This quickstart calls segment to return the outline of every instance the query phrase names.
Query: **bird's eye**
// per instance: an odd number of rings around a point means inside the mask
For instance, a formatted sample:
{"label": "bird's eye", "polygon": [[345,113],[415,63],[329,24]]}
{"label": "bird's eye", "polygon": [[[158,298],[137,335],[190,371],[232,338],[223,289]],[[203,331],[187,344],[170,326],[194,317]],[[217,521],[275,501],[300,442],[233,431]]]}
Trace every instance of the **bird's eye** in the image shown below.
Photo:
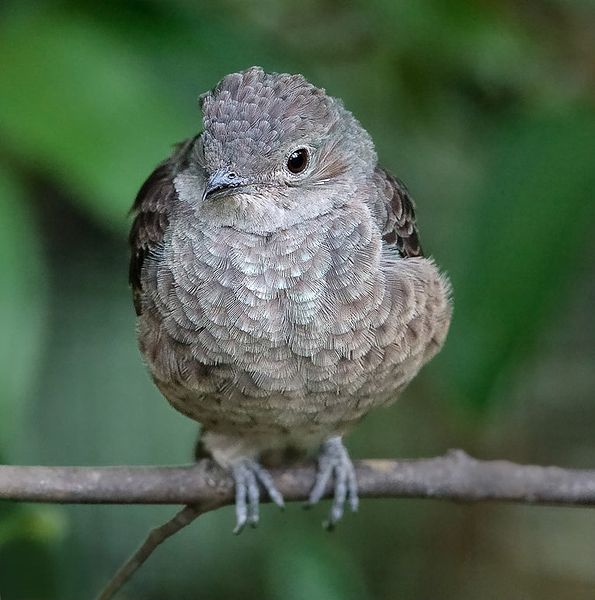
{"label": "bird's eye", "polygon": [[303,172],[308,165],[309,159],[309,154],[307,148],[300,148],[293,151],[289,156],[287,160],[287,168],[291,173],[295,174],[299,174]]}

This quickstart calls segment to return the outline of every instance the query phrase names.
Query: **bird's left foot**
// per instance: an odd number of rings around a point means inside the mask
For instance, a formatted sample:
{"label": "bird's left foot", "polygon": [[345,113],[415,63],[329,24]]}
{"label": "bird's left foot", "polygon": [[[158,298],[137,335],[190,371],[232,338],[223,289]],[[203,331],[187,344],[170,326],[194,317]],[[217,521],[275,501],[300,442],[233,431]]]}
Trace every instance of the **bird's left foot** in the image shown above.
{"label": "bird's left foot", "polygon": [[315,483],[307,502],[307,506],[312,506],[322,498],[331,475],[334,480],[334,497],[328,520],[323,523],[324,527],[331,530],[343,516],[345,503],[348,501],[350,507],[353,512],[357,511],[359,503],[357,481],[354,466],[344,445],[341,438],[337,436],[329,439],[322,444],[318,457],[318,470]]}

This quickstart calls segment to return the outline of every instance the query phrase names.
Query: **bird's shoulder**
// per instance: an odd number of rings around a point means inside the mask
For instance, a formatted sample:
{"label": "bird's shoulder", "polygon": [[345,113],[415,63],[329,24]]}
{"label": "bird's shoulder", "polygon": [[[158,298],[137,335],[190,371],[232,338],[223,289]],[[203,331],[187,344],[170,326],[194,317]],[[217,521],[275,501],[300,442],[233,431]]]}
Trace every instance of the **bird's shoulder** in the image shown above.
{"label": "bird's shoulder", "polygon": [[141,304],[142,288],[141,275],[143,264],[147,256],[156,250],[163,241],[170,219],[171,210],[177,195],[174,183],[175,176],[183,168],[196,136],[176,145],[170,157],[160,163],[153,171],[145,181],[137,194],[130,212],[134,216],[129,236],[130,253],[129,274],[129,282],[132,288],[134,305],[138,316],[142,310]]}
{"label": "bird's shoulder", "polygon": [[406,187],[400,180],[381,167],[376,167],[373,174],[373,192],[367,200],[372,214],[375,219],[380,230],[384,241],[388,246],[396,248],[401,256],[405,258],[423,256],[423,252],[421,247],[415,213],[415,204]]}

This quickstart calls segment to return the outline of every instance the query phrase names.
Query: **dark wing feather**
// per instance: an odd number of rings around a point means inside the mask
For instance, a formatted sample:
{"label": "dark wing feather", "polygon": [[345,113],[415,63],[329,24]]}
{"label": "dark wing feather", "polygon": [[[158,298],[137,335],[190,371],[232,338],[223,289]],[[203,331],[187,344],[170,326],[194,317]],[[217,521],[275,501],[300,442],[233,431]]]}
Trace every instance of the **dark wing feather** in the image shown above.
{"label": "dark wing feather", "polygon": [[178,145],[171,157],[159,164],[143,184],[138,192],[131,210],[134,217],[129,237],[129,241],[131,252],[129,268],[129,282],[132,288],[134,305],[137,315],[141,315],[142,309],[141,297],[142,293],[141,274],[144,261],[146,257],[157,249],[162,242],[169,223],[169,218],[171,207],[175,200],[176,192],[174,185],[174,179],[177,173],[184,165],[187,154],[196,137]]}
{"label": "dark wing feather", "polygon": [[381,230],[383,239],[387,245],[396,247],[402,257],[412,257],[423,256],[423,252],[420,244],[415,217],[415,205],[404,184],[385,170],[377,167],[374,174],[374,180],[380,193],[371,207],[373,213],[376,217]]}

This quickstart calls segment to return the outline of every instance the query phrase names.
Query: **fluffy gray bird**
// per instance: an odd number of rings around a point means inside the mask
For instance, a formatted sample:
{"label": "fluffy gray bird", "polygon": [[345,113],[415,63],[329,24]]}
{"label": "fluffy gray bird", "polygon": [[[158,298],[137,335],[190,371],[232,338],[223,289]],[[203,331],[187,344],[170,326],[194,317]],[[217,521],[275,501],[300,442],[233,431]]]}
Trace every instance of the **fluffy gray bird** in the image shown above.
{"label": "fluffy gray bird", "polygon": [[200,100],[203,117],[203,132],[177,146],[172,156],[159,165],[142,186],[133,206],[130,277],[138,320],[139,344],[157,387],[176,409],[202,424],[202,444],[216,462],[230,471],[236,483],[236,532],[258,521],[260,485],[280,507],[284,501],[260,460],[268,452],[319,447],[318,474],[308,502],[319,501],[330,478],[335,482],[329,526],[341,519],[346,501],[356,511],[358,500],[355,472],[342,438],[370,409],[393,402],[420,369],[443,345],[451,315],[448,280],[421,251],[412,201],[403,184],[378,166],[372,138],[342,103],[306,81],[301,75],[269,74],[256,67],[227,76]]}

